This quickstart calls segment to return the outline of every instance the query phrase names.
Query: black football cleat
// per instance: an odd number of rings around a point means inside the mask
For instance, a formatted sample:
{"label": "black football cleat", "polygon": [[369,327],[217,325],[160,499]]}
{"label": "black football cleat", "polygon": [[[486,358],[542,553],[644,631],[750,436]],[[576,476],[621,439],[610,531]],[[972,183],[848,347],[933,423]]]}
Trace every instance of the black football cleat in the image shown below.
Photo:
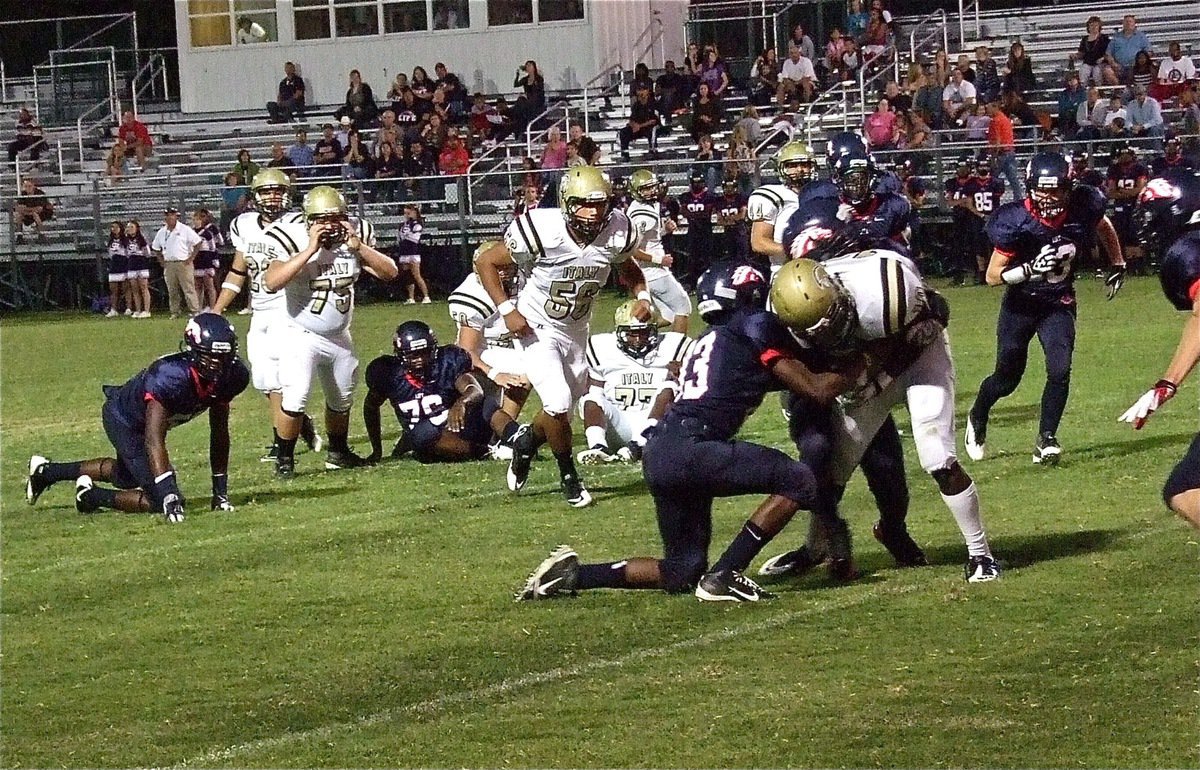
{"label": "black football cleat", "polygon": [[91,492],[94,488],[94,484],[90,476],[86,475],[82,475],[76,481],[76,489],[75,500],[76,508],[79,513],[86,514],[95,513],[100,507],[92,500]]}
{"label": "black football cleat", "polygon": [[276,457],[275,462],[275,477],[282,479],[292,479],[295,475],[295,464],[294,457],[281,455]]}
{"label": "black football cleat", "polygon": [[548,599],[566,595],[573,595],[579,572],[579,560],[577,554],[570,546],[560,545],[530,574],[521,590],[514,595],[515,601],[530,601]]}
{"label": "black football cleat", "polygon": [[1054,434],[1047,432],[1043,432],[1037,440],[1033,454],[1033,463],[1038,464],[1054,466],[1058,464],[1062,453],[1062,449]]}
{"label": "black football cleat", "polygon": [[709,602],[754,602],[775,597],[771,594],[765,591],[753,581],[734,570],[721,570],[707,573],[701,577],[695,590],[695,595],[699,600]]}
{"label": "black football cleat", "polygon": [[534,445],[534,438],[531,426],[522,424],[510,439],[513,450],[513,456],[507,474],[507,483],[510,491],[516,492],[521,490],[527,481],[531,465],[536,449]]}
{"label": "black football cleat", "polygon": [[986,582],[998,579],[1001,573],[1000,564],[991,556],[986,555],[982,556],[970,556],[966,564],[964,577],[967,582]]}
{"label": "black football cleat", "polygon": [[895,530],[884,530],[882,522],[878,521],[874,525],[872,531],[875,539],[883,545],[892,556],[899,567],[915,567],[928,566],[928,561],[923,551],[911,537],[906,528]]}
{"label": "black football cleat", "polygon": [[369,464],[366,459],[356,454],[352,450],[342,451],[329,450],[326,455],[325,464],[325,470],[336,470],[358,468],[363,467]]}
{"label": "black football cleat", "polygon": [[592,498],[590,494],[583,485],[582,481],[577,474],[569,474],[561,476],[561,488],[565,499],[571,507],[581,508],[586,507],[592,503]]}
{"label": "black football cleat", "polygon": [[766,560],[758,569],[758,574],[763,577],[777,578],[791,576],[800,576],[808,572],[820,563],[811,553],[807,546],[802,546],[795,550],[779,554]]}
{"label": "black football cleat", "polygon": [[51,482],[46,479],[45,472],[50,461],[45,457],[38,455],[33,455],[29,461],[26,494],[27,503],[33,505],[45,490],[51,486]]}

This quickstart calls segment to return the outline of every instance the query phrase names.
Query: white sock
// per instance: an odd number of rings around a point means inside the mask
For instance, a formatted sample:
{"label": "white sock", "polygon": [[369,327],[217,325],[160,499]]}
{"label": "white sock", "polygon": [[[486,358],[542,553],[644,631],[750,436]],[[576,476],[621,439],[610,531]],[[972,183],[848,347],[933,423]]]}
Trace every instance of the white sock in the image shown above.
{"label": "white sock", "polygon": [[607,435],[605,427],[595,426],[590,426],[585,428],[585,435],[587,443],[589,449],[596,446],[607,447]]}
{"label": "white sock", "polygon": [[980,502],[976,485],[972,482],[966,490],[951,496],[942,494],[942,498],[953,515],[967,545],[969,556],[992,556],[983,526],[980,513]]}

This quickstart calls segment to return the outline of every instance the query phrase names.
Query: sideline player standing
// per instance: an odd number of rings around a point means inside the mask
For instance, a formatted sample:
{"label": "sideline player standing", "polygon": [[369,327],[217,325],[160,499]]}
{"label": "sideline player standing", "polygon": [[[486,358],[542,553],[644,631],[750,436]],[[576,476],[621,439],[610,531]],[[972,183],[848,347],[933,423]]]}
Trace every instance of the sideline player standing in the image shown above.
{"label": "sideline player standing", "polygon": [[[184,330],[183,351],[161,357],[121,386],[104,386],[105,400],[101,416],[106,434],[116,450],[116,457],[58,463],[36,454],[30,459],[26,501],[32,505],[51,484],[75,479],[76,510],[84,514],[107,508],[133,513],[161,511],[169,524],[183,521],[185,505],[166,447],[166,432],[208,411],[210,430],[209,458],[212,476],[211,510],[233,510],[228,498],[229,403],[248,386],[250,374],[237,355],[238,340],[231,324],[219,315],[204,312],[189,320]],[[96,481],[111,482],[117,490],[95,486]]]}
{"label": "sideline player standing", "polygon": [[[611,186],[603,172],[588,165],[568,168],[559,184],[559,209],[535,209],[521,214],[505,229],[504,242],[481,255],[478,262],[479,278],[512,334],[524,344],[527,376],[544,405],[530,426],[522,426],[512,440],[514,453],[508,472],[509,490],[518,491],[526,484],[533,456],[539,444],[548,443],[556,459],[566,501],[575,508],[589,505],[592,500],[576,469],[572,452],[571,406],[587,389],[586,347],[594,300],[608,279],[612,266],[617,265],[622,282],[639,301],[634,316],[645,321],[653,309],[643,274],[633,257],[639,237],[624,213],[612,211]],[[513,261],[528,275],[515,304],[507,297],[501,270]]]}
{"label": "sideline player standing", "polygon": [[1025,371],[1029,344],[1036,333],[1046,358],[1047,380],[1042,394],[1039,430],[1033,454],[1035,464],[1057,464],[1062,451],[1056,435],[1067,401],[1075,336],[1076,305],[1074,260],[1079,249],[1086,253],[1096,236],[1110,259],[1111,269],[1106,279],[1109,300],[1115,297],[1124,282],[1125,265],[1116,231],[1104,213],[1104,195],[1093,186],[1073,184],[1070,164],[1060,153],[1047,152],[1034,155],[1026,170],[1026,198],[1003,205],[987,223],[987,232],[994,246],[986,276],[988,285],[1007,285],[997,323],[997,353],[994,373],[984,379],[967,418],[965,448],[972,461],[984,458],[988,416],[995,402],[1015,391]]}
{"label": "sideline player standing", "polygon": [[294,221],[279,221],[268,230],[265,237],[273,241],[264,283],[269,292],[285,290],[287,314],[290,320],[280,336],[281,353],[280,360],[281,410],[277,416],[278,454],[275,473],[284,479],[294,475],[294,452],[314,376],[319,377],[326,400],[325,421],[329,447],[324,467],[331,470],[362,465],[365,460],[352,452],[348,444],[349,423],[358,366],[349,329],[353,313],[355,284],[363,268],[383,281],[394,280],[399,272],[394,261],[374,248],[373,227],[366,220],[350,220],[343,195],[333,188],[322,184],[306,194],[303,204],[305,225]]}
{"label": "sideline player standing", "polygon": [[643,272],[648,289],[660,314],[671,326],[672,331],[686,334],[692,306],[687,292],[671,272],[674,258],[664,247],[664,238],[676,229],[676,222],[662,207],[661,202],[667,191],[666,185],[652,172],[646,169],[638,169],[629,178],[629,188],[633,198],[625,212],[641,239],[641,249],[634,254]]}

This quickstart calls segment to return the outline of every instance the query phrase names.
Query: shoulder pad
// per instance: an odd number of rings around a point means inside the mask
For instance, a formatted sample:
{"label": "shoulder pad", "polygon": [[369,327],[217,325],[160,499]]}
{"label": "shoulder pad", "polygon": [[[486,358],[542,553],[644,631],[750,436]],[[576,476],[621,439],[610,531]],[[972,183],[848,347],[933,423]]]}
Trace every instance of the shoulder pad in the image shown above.
{"label": "shoulder pad", "polygon": [[1013,201],[1002,206],[989,218],[986,224],[987,235],[996,247],[1003,250],[1011,250],[1022,237],[1032,220],[1022,201]]}

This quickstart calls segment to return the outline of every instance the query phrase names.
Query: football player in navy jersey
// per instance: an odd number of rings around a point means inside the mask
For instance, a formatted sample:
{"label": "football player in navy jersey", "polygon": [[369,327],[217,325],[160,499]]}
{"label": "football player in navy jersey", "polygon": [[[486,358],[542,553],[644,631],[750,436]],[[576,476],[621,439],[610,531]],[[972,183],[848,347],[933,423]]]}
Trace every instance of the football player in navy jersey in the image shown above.
{"label": "football player in navy jersey", "polygon": [[[202,313],[187,321],[181,352],[161,357],[121,386],[104,385],[105,401],[101,413],[104,428],[117,456],[73,462],[52,462],[39,454],[30,458],[26,500],[32,505],[54,482],[75,481],[76,509],[84,514],[107,508],[133,513],[161,511],[169,524],[183,521],[185,505],[166,447],[167,432],[209,410],[212,485],[211,510],[233,511],[228,495],[227,471],[230,445],[228,423],[229,403],[249,385],[251,373],[237,356],[238,338],[230,323],[214,313]],[[97,481],[111,482],[117,490],[95,486]]]}
{"label": "football player in navy jersey", "polygon": [[691,172],[689,189],[678,196],[679,209],[688,226],[687,239],[687,283],[690,287],[695,285],[699,275],[707,268],[711,255],[715,254],[712,218],[718,206],[718,198],[707,188],[704,173],[698,169]]}
{"label": "football player in navy jersey", "polygon": [[363,417],[372,450],[368,460],[376,463],[382,456],[380,410],[385,401],[391,403],[404,432],[391,455],[398,458],[409,451],[421,462],[456,461],[480,459],[489,455],[493,432],[507,440],[517,431],[517,423],[500,409],[496,399],[485,396],[483,388],[473,373],[474,366],[469,353],[454,345],[438,346],[436,337],[428,325],[420,321],[408,321],[398,325],[393,338],[394,354],[380,356],[371,362],[366,371],[368,394],[364,402]]}
{"label": "football player in navy jersey", "polygon": [[1149,170],[1137,160],[1137,153],[1134,145],[1127,143],[1118,148],[1116,159],[1108,168],[1104,189],[1111,203],[1113,213],[1111,219],[1126,257],[1132,264],[1135,270],[1141,265],[1140,260],[1143,255],[1137,236],[1133,213],[1139,196],[1149,177]]}
{"label": "football player in navy jersey", "polygon": [[975,163],[975,189],[973,193],[974,207],[979,215],[978,228],[973,230],[974,246],[979,274],[979,283],[985,283],[984,277],[991,252],[991,244],[984,226],[987,219],[999,208],[1005,189],[1005,182],[1000,178],[993,176],[992,166],[989,159],[981,157]]}
{"label": "football player in navy jersey", "polygon": [[733,178],[726,178],[722,184],[722,194],[718,199],[716,210],[717,221],[724,229],[722,240],[723,244],[722,252],[724,259],[745,262],[750,258],[749,231],[747,217],[747,198],[739,192],[737,180]]}
{"label": "football player in navy jersey", "polygon": [[1076,251],[1087,250],[1097,236],[1112,265],[1106,280],[1109,300],[1116,296],[1124,281],[1125,266],[1116,232],[1104,213],[1105,197],[1095,187],[1074,184],[1069,163],[1060,153],[1037,153],[1026,167],[1026,199],[1005,204],[989,219],[986,228],[994,247],[986,275],[988,285],[1006,285],[997,325],[997,354],[994,372],[983,381],[967,419],[965,447],[970,458],[978,461],[984,457],[988,417],[993,404],[1015,390],[1025,371],[1029,344],[1036,333],[1046,358],[1047,379],[1041,398],[1041,418],[1033,455],[1034,463],[1055,464],[1062,451],[1056,435],[1067,401],[1075,336],[1076,301],[1074,281]]}
{"label": "football player in navy jersey", "polygon": [[951,219],[963,247],[957,251],[955,270],[962,283],[966,283],[966,277],[974,271],[980,279],[986,268],[986,262],[979,244],[988,242],[983,228],[986,216],[976,206],[976,194],[979,190],[979,180],[973,173],[974,160],[970,153],[965,153],[958,161],[954,177],[947,179],[944,184],[946,198],[951,207]]}
{"label": "football player in navy jersey", "polygon": [[[581,566],[574,550],[562,545],[537,567],[517,596],[518,600],[544,599],[578,590],[599,588],[662,589],[672,593],[693,591],[705,601],[756,601],[767,596],[754,582],[726,564],[745,563],[801,508],[812,508],[817,484],[810,467],[773,448],[734,439],[748,416],[760,405],[767,391],[789,389],[828,406],[862,371],[815,373],[801,360],[805,353],[773,314],[764,309],[768,287],[764,274],[749,265],[723,262],[708,269],[697,286],[698,310],[710,328],[699,338],[685,360],[677,399],[645,446],[643,460],[645,478],[654,500],[665,555],[660,559],[643,557]],[[712,571],[707,573],[713,499],[755,493],[769,494]]]}
{"label": "football player in navy jersey", "polygon": [[1157,156],[1151,160],[1150,167],[1151,174],[1156,177],[1162,177],[1168,170],[1179,169],[1194,169],[1193,161],[1182,154],[1182,145],[1179,138],[1173,136],[1166,139],[1164,143],[1164,151],[1162,155]]}
{"label": "football player in navy jersey", "polygon": [[[1179,344],[1163,376],[1135,404],[1118,418],[1140,430],[1152,414],[1173,396],[1200,359],[1200,173],[1190,169],[1173,169],[1149,181],[1142,191],[1135,214],[1141,240],[1151,252],[1159,257],[1161,266],[1160,278],[1164,295],[1178,311],[1192,311],[1184,326]],[[1173,469],[1164,486],[1163,498],[1168,507],[1195,527],[1200,529],[1200,434],[1196,434],[1184,457]]]}

